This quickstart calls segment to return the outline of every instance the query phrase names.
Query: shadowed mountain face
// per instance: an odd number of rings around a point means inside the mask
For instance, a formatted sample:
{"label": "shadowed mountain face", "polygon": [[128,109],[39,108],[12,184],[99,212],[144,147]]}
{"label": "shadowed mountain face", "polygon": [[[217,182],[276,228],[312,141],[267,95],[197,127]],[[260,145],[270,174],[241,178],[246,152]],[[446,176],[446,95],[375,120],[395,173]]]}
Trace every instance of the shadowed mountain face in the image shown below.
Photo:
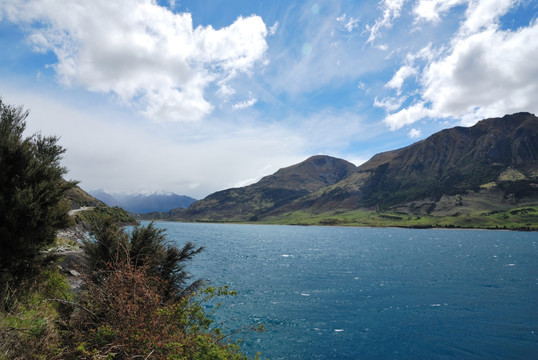
{"label": "shadowed mountain face", "polygon": [[457,127],[441,131],[422,141],[401,149],[375,155],[372,159],[359,167],[355,173],[338,183],[320,190],[279,210],[290,211],[307,208],[317,211],[325,211],[334,209],[387,208],[427,199],[432,203],[439,201],[443,196],[479,192],[487,183],[501,190],[504,196],[512,195],[517,198],[536,191],[538,172],[538,117],[527,113],[520,113],[499,118],[483,120],[469,128]]}
{"label": "shadowed mountain face", "polygon": [[314,156],[298,164],[278,170],[275,174],[262,178],[259,182],[245,187],[229,189],[217,192],[193,204],[185,211],[176,211],[176,215],[183,219],[215,221],[225,220],[236,221],[254,221],[268,212],[278,208],[294,200],[326,186],[334,184],[344,179],[356,170],[356,166],[347,161],[327,156]]}
{"label": "shadowed mountain face", "polygon": [[282,169],[250,186],[221,191],[193,204],[186,210],[173,211],[170,215],[176,219],[210,221],[255,221],[297,211],[303,211],[311,214],[366,209],[396,210],[403,209],[408,213],[422,214],[436,212],[448,214],[457,206],[461,206],[455,198],[464,195],[472,199],[474,210],[490,210],[505,209],[518,203],[531,202],[538,198],[538,117],[528,113],[518,113],[500,118],[485,119],[470,127],[457,127],[441,131],[423,140],[404,148],[378,154],[357,168],[347,161],[326,156],[314,156],[301,163]]}

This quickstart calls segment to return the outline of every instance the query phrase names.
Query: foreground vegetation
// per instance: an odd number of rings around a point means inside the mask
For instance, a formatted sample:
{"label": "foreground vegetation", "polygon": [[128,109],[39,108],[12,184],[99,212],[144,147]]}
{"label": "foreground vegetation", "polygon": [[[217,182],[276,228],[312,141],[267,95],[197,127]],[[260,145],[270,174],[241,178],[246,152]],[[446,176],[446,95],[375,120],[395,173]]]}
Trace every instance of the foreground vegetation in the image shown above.
{"label": "foreground vegetation", "polygon": [[[152,225],[135,227],[127,233],[120,224],[132,221],[121,209],[112,209],[94,204],[87,204],[72,182],[63,180],[66,170],[58,164],[64,151],[57,143],[57,138],[37,135],[24,138],[23,134],[28,113],[19,108],[6,105],[0,100],[0,257],[0,359],[201,359],[247,359],[239,350],[237,343],[227,343],[220,330],[212,326],[211,314],[205,312],[204,303],[216,297],[235,295],[226,288],[205,287],[201,281],[190,282],[190,276],[186,270],[187,263],[202,250],[188,242],[180,249],[168,243],[163,232]],[[88,224],[92,235],[81,243],[83,254],[74,250],[58,255],[53,251],[59,240],[64,246],[66,239],[56,240],[57,231],[76,223]],[[77,254],[83,286],[73,287],[58,266],[62,256]],[[68,191],[75,192],[76,206],[97,205],[92,209],[69,217],[70,204],[65,195]]]}
{"label": "foreground vegetation", "polygon": [[0,333],[0,359],[235,359],[248,359],[239,352],[238,344],[224,342],[226,337],[218,328],[214,328],[211,316],[204,311],[204,303],[218,296],[231,296],[236,294],[226,288],[204,287],[201,281],[187,282],[189,275],[185,270],[186,263],[202,250],[189,243],[180,249],[167,244],[163,232],[152,225],[136,227],[128,234],[115,223],[105,219],[93,225],[92,237],[82,244],[86,257],[86,265],[80,270],[85,274],[83,288],[75,292],[53,263],[42,263],[40,271],[20,284],[7,284],[1,300]]}

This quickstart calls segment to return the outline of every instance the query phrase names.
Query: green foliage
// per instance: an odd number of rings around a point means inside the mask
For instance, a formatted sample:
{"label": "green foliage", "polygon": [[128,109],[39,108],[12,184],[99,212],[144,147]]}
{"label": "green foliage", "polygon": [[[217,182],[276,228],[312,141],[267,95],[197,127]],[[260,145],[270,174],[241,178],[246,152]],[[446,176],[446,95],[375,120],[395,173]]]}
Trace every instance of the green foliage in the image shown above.
{"label": "green foliage", "polygon": [[233,359],[242,360],[248,358],[239,352],[237,344],[226,343],[220,331],[211,327],[213,320],[204,312],[204,303],[218,296],[226,296],[235,294],[226,288],[207,288],[197,292],[192,292],[180,298],[165,300],[160,296],[166,283],[148,274],[146,266],[137,266],[125,261],[115,265],[112,269],[102,270],[106,275],[101,277],[99,283],[90,282],[81,300],[82,311],[76,312],[71,321],[71,331],[69,339],[65,339],[63,358],[68,359],[82,358],[91,359],[102,359],[106,358],[119,359],[149,358],[156,359],[215,359]]}
{"label": "green foliage", "polygon": [[22,136],[26,125],[25,120],[29,113],[20,107],[15,107],[4,104],[0,98],[0,249],[0,284],[2,292],[9,283],[13,284],[30,275],[39,263],[40,251],[55,240],[56,231],[69,223],[68,211],[70,206],[62,200],[66,191],[76,184],[62,179],[67,170],[59,165],[64,149],[57,144],[58,138],[35,135],[28,137]]}
{"label": "green foliage", "polygon": [[[238,343],[227,341],[228,336],[213,326],[213,315],[220,305],[210,307],[213,311],[206,313],[206,303],[214,301],[217,297],[237,295],[226,287],[206,287],[200,290],[174,292],[182,295],[166,297],[172,277],[160,278],[160,265],[146,253],[146,247],[159,249],[165,239],[163,232],[153,226],[137,227],[130,235],[111,223],[104,223],[99,230],[98,239],[115,238],[117,253],[103,252],[111,261],[100,267],[94,267],[85,282],[84,291],[78,294],[73,293],[63,276],[59,274],[58,269],[43,271],[33,283],[22,286],[26,291],[18,294],[11,309],[0,314],[0,360],[15,359],[127,359],[146,358],[150,359],[247,360],[246,356],[240,353]],[[123,248],[130,243],[133,253],[146,254],[144,262],[132,261],[131,253]],[[182,259],[190,259],[195,253],[191,250],[185,249]],[[115,243],[109,240],[108,245]]]}
{"label": "green foliage", "polygon": [[58,269],[44,271],[31,280],[27,279],[17,288],[17,292],[10,302],[10,306],[0,311],[0,359],[51,359],[56,355],[62,334],[62,328],[65,328],[71,309],[66,303],[73,299],[73,293],[65,279],[58,271]]}
{"label": "green foliage", "polygon": [[89,267],[93,273],[99,275],[98,271],[108,266],[113,268],[118,264],[126,262],[136,267],[144,267],[149,275],[156,277],[165,283],[161,296],[165,299],[177,297],[194,290],[200,285],[201,281],[196,281],[189,285],[186,284],[190,277],[185,268],[187,262],[191,260],[195,255],[202,251],[202,247],[196,248],[194,244],[188,242],[180,249],[167,243],[163,230],[156,228],[152,222],[146,226],[135,226],[129,234],[119,227],[119,225],[110,218],[99,219],[92,224],[91,238],[83,242],[83,248],[87,257]]}
{"label": "green foliage", "polygon": [[87,223],[91,224],[109,218],[113,221],[122,224],[134,224],[136,221],[128,212],[123,209],[119,207],[98,206],[94,208],[79,212],[74,216],[74,219],[77,224],[82,223]]}
{"label": "green foliage", "polygon": [[184,265],[203,249],[188,243],[180,249],[168,244],[163,230],[157,228],[151,223],[146,226],[136,226],[129,233],[120,228],[117,223],[106,219],[93,224],[91,239],[84,242],[83,247],[88,257],[89,270],[92,276],[87,285],[87,289],[81,300],[82,311],[77,312],[72,319],[72,339],[66,346],[72,352],[63,354],[67,359],[81,357],[92,359],[112,358],[117,359],[128,359],[138,357],[160,359],[248,359],[239,352],[237,344],[226,343],[221,331],[212,327],[212,316],[205,313],[205,303],[217,297],[236,295],[226,287],[197,290],[201,284],[200,280],[187,286],[189,276]]}
{"label": "green foliage", "polygon": [[97,220],[91,224],[92,232],[92,238],[84,240],[82,245],[90,273],[97,275],[100,269],[104,269],[110,264],[114,264],[119,263],[126,258],[129,251],[128,235],[121,229],[119,223],[108,217]]}

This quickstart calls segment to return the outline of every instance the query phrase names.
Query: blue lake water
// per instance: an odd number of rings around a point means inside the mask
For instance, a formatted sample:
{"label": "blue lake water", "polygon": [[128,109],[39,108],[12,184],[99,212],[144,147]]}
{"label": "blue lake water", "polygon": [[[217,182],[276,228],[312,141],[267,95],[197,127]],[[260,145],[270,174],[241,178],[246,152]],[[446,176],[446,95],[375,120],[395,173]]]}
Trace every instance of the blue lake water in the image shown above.
{"label": "blue lake water", "polygon": [[216,313],[224,328],[231,329],[263,323],[267,332],[246,334],[242,347],[249,356],[261,351],[262,358],[281,359],[538,359],[538,234],[521,232],[443,230],[425,230],[209,224],[156,223],[167,230],[168,238],[180,246],[190,240],[206,249],[188,267],[194,277],[208,279],[214,285],[228,285],[239,293],[236,297],[222,300],[224,306]]}

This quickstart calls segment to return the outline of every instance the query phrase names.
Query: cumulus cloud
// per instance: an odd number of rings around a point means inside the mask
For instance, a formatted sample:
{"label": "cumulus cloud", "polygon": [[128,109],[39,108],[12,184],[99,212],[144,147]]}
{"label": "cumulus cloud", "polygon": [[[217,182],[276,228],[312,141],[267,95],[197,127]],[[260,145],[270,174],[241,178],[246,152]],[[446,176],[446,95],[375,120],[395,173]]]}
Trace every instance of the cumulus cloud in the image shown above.
{"label": "cumulus cloud", "polygon": [[373,106],[377,107],[382,108],[389,112],[395,111],[399,109],[402,105],[405,99],[404,97],[396,98],[389,97],[387,98],[381,99],[381,100],[376,97],[375,97]]}
{"label": "cumulus cloud", "polygon": [[268,33],[263,20],[258,16],[240,17],[229,26],[219,29],[210,26],[194,28],[190,13],[175,13],[151,0],[97,0],[89,1],[33,0],[27,1],[7,0],[0,17],[29,27],[31,32],[28,38],[35,51],[51,51],[58,57],[54,68],[61,82],[68,86],[80,86],[94,92],[112,93],[125,102],[139,107],[142,113],[151,119],[161,121],[198,121],[211,112],[214,106],[205,99],[204,91],[213,83],[218,83],[222,87],[238,74],[251,72],[256,63],[262,61],[267,48],[266,37]]}
{"label": "cumulus cloud", "polygon": [[381,18],[377,19],[373,26],[367,26],[367,29],[370,33],[367,43],[373,42],[379,35],[379,31],[383,28],[390,28],[394,20],[400,17],[401,11],[405,0],[381,0],[378,6],[382,9],[383,15]]}
{"label": "cumulus cloud", "polygon": [[432,107],[437,113],[452,116],[459,116],[477,108],[489,108],[495,111],[508,111],[529,108],[529,110],[536,109],[536,94],[538,94],[538,63],[534,57],[538,52],[538,22],[531,26],[514,32],[508,31],[498,31],[491,29],[457,40],[454,45],[453,51],[445,57],[431,64],[425,71],[423,75],[424,88],[424,98],[432,102]]}
{"label": "cumulus cloud", "polygon": [[[528,26],[513,30],[502,30],[499,21],[500,17],[507,12],[514,3],[507,0],[483,0],[470,2],[459,30],[451,40],[450,44],[433,56],[434,52],[430,51],[428,60],[419,75],[420,81],[419,96],[412,105],[386,117],[385,122],[391,129],[395,130],[426,117],[437,118],[458,118],[465,124],[471,124],[484,117],[498,116],[519,111],[538,112],[538,104],[535,99],[538,92],[538,63],[535,58],[538,51],[538,21],[534,20]],[[448,2],[453,5],[459,2]]]}
{"label": "cumulus cloud", "polygon": [[413,128],[409,131],[408,136],[413,139],[418,138],[422,136],[422,134],[421,130]]}
{"label": "cumulus cloud", "polygon": [[420,102],[412,105],[393,114],[388,115],[384,120],[384,122],[391,130],[395,130],[399,129],[404,126],[412,124],[419,120],[429,116],[433,113],[426,107],[424,102]]}
{"label": "cumulus cloud", "polygon": [[463,4],[468,2],[470,0],[419,0],[416,4],[414,8],[414,12],[418,20],[423,20],[432,22],[437,23],[441,21],[441,16],[455,6]]}
{"label": "cumulus cloud", "polygon": [[471,34],[484,29],[497,29],[499,17],[505,14],[518,0],[482,0],[480,1],[470,1],[468,7],[466,14],[466,19],[461,29],[465,34]]}
{"label": "cumulus cloud", "polygon": [[405,80],[409,77],[414,75],[417,73],[417,69],[413,67],[406,65],[404,65],[396,72],[392,78],[385,86],[387,88],[391,88],[396,90],[399,95],[401,93],[401,89]]}

